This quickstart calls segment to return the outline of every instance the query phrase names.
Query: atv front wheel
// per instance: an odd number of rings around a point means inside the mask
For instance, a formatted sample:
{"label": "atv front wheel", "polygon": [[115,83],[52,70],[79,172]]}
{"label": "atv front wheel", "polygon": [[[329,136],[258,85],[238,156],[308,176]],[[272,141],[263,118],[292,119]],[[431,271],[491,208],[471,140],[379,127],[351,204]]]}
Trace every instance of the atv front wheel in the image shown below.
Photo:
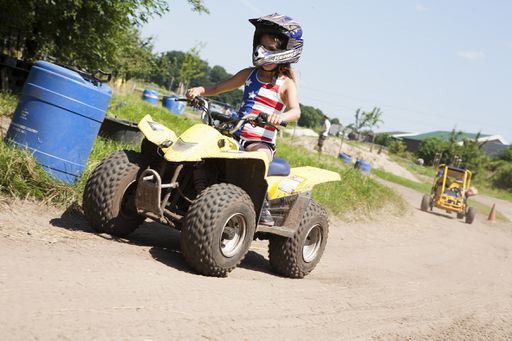
{"label": "atv front wheel", "polygon": [[181,234],[181,248],[186,262],[199,273],[207,276],[224,277],[241,262],[247,253],[254,236],[256,221],[253,203],[247,193],[240,188],[231,184],[222,183],[213,185],[203,190],[190,206]]}
{"label": "atv front wheel", "polygon": [[283,276],[293,278],[302,278],[311,272],[316,266],[321,258],[326,246],[328,234],[328,223],[327,214],[318,203],[311,201],[303,216],[298,229],[293,237],[287,238],[275,235],[271,236],[269,242],[269,257],[270,263],[275,272]]}
{"label": "atv front wheel", "polygon": [[115,236],[122,237],[129,235],[132,232],[143,222],[145,218],[137,214],[134,201],[135,200],[136,182],[139,172],[145,168],[146,162],[144,157],[139,153],[124,150],[115,152],[103,160],[94,170],[87,182],[84,190],[83,201],[83,205],[84,214],[88,222],[96,231],[108,233]]}
{"label": "atv front wheel", "polygon": [[465,222],[468,224],[472,224],[475,218],[476,214],[476,209],[473,207],[469,207],[467,212],[466,213]]}
{"label": "atv front wheel", "polygon": [[428,211],[431,206],[431,199],[430,195],[426,194],[424,196],[423,194],[421,205],[421,210],[426,212],[427,211]]}

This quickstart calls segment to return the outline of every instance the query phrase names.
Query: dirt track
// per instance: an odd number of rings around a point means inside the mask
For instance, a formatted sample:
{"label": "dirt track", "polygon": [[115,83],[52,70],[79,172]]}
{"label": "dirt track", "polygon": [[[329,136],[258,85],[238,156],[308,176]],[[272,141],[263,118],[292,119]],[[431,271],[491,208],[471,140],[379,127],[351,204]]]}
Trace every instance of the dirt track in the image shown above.
{"label": "dirt track", "polygon": [[397,188],[414,205],[405,216],[397,218],[384,214],[376,221],[354,224],[333,221],[326,253],[316,270],[303,280],[283,279],[272,274],[267,259],[267,243],[259,241],[254,244],[246,260],[225,279],[207,278],[190,272],[181,257],[177,233],[154,223],[147,223],[128,240],[111,240],[108,236],[93,234],[79,215],[24,203],[0,203],[0,340],[60,339],[79,340],[101,339],[198,340],[280,339],[284,340],[323,339],[512,339],[512,224],[488,224],[480,216],[472,226],[440,213],[425,213],[417,210],[421,195],[408,189]]}

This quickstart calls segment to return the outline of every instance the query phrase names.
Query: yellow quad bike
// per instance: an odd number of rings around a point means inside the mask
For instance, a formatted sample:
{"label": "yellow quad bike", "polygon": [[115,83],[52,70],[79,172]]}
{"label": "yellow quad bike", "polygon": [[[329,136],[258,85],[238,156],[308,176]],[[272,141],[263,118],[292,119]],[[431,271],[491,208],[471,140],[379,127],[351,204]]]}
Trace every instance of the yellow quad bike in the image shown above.
{"label": "yellow quad bike", "polygon": [[[202,122],[194,125],[178,136],[170,129],[156,122],[147,114],[137,125],[145,136],[140,153],[126,150],[118,151],[107,157],[96,167],[87,182],[83,197],[83,208],[86,219],[95,230],[120,237],[129,235],[147,218],[180,230],[181,250],[186,262],[198,273],[209,276],[225,277],[243,260],[253,239],[269,239],[269,259],[274,272],[286,277],[302,278],[313,270],[320,260],[325,248],[328,236],[328,219],[326,213],[311,197],[312,186],[320,183],[341,180],[338,173],[308,166],[291,168],[285,160],[275,160],[269,165],[264,152],[243,152],[233,136],[244,124],[267,125],[265,116],[246,115],[242,118],[231,118],[224,115],[211,115],[205,98],[198,98],[188,103],[202,111]],[[271,227],[257,224],[267,195],[275,225]]]}
{"label": "yellow quad bike", "polygon": [[444,210],[448,213],[456,212],[458,220],[465,218],[465,222],[469,224],[473,223],[477,211],[472,207],[468,207],[467,200],[470,193],[470,189],[472,173],[468,170],[448,165],[442,164],[438,166],[436,175],[434,178],[431,194],[425,194],[422,199],[421,206],[421,211],[426,211],[431,210],[435,207]]}

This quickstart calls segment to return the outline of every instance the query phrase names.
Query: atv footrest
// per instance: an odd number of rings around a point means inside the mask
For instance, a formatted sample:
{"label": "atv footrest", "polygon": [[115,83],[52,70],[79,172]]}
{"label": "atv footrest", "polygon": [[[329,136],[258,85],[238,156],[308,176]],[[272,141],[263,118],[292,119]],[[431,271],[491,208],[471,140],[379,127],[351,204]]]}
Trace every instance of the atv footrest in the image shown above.
{"label": "atv footrest", "polygon": [[290,238],[294,235],[295,231],[289,229],[281,226],[275,226],[257,225],[257,232],[268,233],[285,237]]}
{"label": "atv footrest", "polygon": [[135,199],[137,211],[140,214],[144,214],[150,212],[160,217],[163,217],[163,211],[161,207],[161,197],[162,187],[160,175],[152,169],[147,169],[143,171],[138,180]]}

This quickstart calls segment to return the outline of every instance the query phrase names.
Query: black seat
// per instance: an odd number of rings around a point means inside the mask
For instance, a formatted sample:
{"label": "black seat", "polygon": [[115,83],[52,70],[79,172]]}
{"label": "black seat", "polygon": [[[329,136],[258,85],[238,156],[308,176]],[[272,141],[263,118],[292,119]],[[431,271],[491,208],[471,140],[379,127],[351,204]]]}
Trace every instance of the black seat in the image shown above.
{"label": "black seat", "polygon": [[290,166],[287,160],[280,158],[276,158],[275,156],[269,166],[267,176],[286,176],[290,174]]}

